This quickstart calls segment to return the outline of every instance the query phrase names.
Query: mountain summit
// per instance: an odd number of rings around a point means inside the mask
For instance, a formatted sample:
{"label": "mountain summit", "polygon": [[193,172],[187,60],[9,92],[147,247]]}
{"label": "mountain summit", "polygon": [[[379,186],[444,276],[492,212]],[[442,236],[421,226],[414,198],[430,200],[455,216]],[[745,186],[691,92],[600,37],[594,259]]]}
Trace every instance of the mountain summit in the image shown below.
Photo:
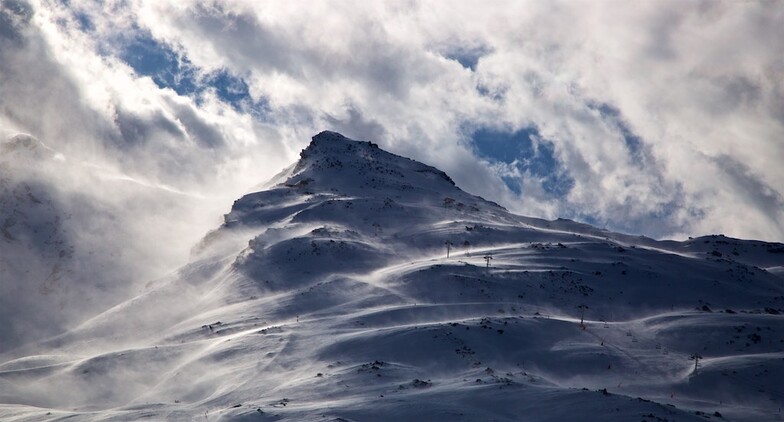
{"label": "mountain summit", "polygon": [[276,187],[293,188],[304,194],[323,194],[342,197],[393,199],[410,203],[428,202],[433,203],[446,201],[446,205],[451,205],[477,208],[480,204],[497,209],[503,209],[498,205],[466,193],[455,186],[453,180],[442,171],[419,162],[384,151],[372,142],[362,142],[349,139],[336,132],[324,131],[313,137],[309,146],[300,153],[300,160],[293,166],[274,178]]}
{"label": "mountain summit", "polygon": [[305,185],[316,176],[327,181],[323,186],[328,186],[333,190],[351,194],[365,193],[357,190],[366,189],[379,191],[387,189],[402,192],[415,190],[423,194],[456,191],[454,182],[443,172],[435,168],[404,157],[398,156],[382,150],[375,143],[353,141],[337,133],[325,131],[313,137],[309,146],[301,152],[300,159],[286,183],[293,186]]}
{"label": "mountain summit", "polygon": [[462,191],[443,171],[331,132],[321,132],[303,152],[299,161],[276,177],[266,188],[236,200],[222,225],[205,237],[189,264],[164,279],[151,282],[145,292],[40,345],[0,362],[0,419],[52,417],[91,419],[325,420],[415,420],[650,421],[751,420],[770,419],[784,403],[778,381],[784,377],[784,277],[784,245],[711,236],[676,243],[614,233],[566,220],[549,221],[514,215],[498,205]]}

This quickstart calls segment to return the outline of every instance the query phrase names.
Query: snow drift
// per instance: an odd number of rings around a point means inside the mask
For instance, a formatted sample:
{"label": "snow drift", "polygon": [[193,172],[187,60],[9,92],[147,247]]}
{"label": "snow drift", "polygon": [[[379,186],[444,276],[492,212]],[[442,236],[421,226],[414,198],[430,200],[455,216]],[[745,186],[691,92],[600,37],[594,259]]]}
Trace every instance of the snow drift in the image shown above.
{"label": "snow drift", "polygon": [[0,362],[0,420],[66,419],[103,420],[169,419],[174,420],[530,420],[534,421],[595,420],[781,420],[784,391],[784,278],[784,245],[711,236],[676,243],[613,233],[568,220],[549,221],[513,215],[499,205],[462,191],[443,171],[328,131],[315,136],[298,161],[261,190],[237,199],[223,224],[194,247],[190,264],[153,283],[142,293],[49,340],[7,352]]}

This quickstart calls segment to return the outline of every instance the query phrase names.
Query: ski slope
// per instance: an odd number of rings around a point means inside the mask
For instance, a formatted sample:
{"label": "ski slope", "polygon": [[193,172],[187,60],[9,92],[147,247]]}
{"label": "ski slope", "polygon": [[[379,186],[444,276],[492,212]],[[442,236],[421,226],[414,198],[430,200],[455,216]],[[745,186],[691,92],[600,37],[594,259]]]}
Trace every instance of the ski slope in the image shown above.
{"label": "ski slope", "polygon": [[0,357],[0,421],[35,420],[430,420],[625,421],[784,420],[784,278],[784,245],[709,235],[679,243],[618,234],[567,220],[548,221],[514,215],[498,205],[462,191],[441,170],[383,151],[372,143],[353,141],[331,131],[317,134],[298,160],[261,190],[237,199],[221,227],[207,234],[194,249],[190,264],[154,282],[141,294],[43,342],[16,348]]}

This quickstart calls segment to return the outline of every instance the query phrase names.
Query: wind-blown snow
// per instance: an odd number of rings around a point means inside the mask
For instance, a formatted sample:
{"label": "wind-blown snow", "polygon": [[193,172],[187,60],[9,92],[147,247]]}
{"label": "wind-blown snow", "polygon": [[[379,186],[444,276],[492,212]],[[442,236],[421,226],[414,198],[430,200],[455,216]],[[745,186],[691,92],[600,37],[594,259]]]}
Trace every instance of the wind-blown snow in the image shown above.
{"label": "wind-blown snow", "polygon": [[[150,283],[144,292],[49,340],[7,352],[0,360],[0,420],[30,420],[67,418],[109,420],[165,419],[310,420],[599,420],[614,421],[782,420],[784,367],[784,245],[711,236],[676,243],[612,233],[567,220],[548,221],[513,215],[499,205],[462,191],[441,170],[383,151],[372,143],[353,141],[333,132],[321,132],[301,154],[301,160],[274,179],[270,187],[237,200],[221,225],[193,249],[191,263],[164,278]],[[695,372],[694,354],[702,356]]]}

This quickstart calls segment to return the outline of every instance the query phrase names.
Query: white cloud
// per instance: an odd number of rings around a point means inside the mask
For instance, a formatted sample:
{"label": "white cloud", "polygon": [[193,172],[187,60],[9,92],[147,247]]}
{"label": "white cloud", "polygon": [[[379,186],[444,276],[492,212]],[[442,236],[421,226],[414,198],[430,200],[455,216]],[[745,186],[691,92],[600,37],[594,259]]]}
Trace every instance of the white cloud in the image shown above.
{"label": "white cloud", "polygon": [[[784,7],[777,2],[669,1],[637,3],[509,2],[343,1],[330,2],[111,0],[0,0],[0,137],[29,132],[66,156],[66,165],[40,169],[35,180],[50,187],[61,211],[76,215],[65,227],[76,249],[87,253],[106,244],[106,274],[127,271],[124,280],[134,286],[184,261],[189,247],[218,221],[234,199],[290,163],[313,134],[324,129],[336,129],[351,137],[373,140],[394,151],[443,168],[462,187],[526,215],[584,219],[609,228],[659,237],[714,233],[781,241],[784,237],[784,41]],[[511,164],[478,157],[470,133],[479,128],[508,132],[534,126],[574,186],[564,197],[547,191],[544,177]],[[122,59],[124,50],[136,37],[151,37],[175,54],[181,66],[174,78],[202,83],[220,71],[244,79],[251,97],[238,106],[226,103],[216,88],[201,88],[186,96],[139,74]],[[521,196],[506,187],[502,178],[513,179],[522,190]],[[52,323],[44,318],[30,325]]]}
{"label": "white cloud", "polygon": [[[4,204],[0,224],[22,231],[0,240],[3,260],[14,260],[13,268],[3,261],[2,306],[4,314],[18,315],[4,327],[2,351],[28,338],[50,333],[112,303],[187,260],[189,249],[209,230],[217,226],[232,200],[262,179],[275,173],[293,155],[281,145],[281,131],[216,99],[214,93],[206,90],[198,100],[180,96],[170,89],[161,89],[149,78],[136,76],[130,67],[111,55],[103,54],[95,34],[78,31],[76,19],[59,2],[30,4],[19,0],[0,0],[0,141],[19,133],[29,133],[64,155],[63,162],[0,162],[0,199]],[[32,185],[35,197],[51,198],[44,215],[36,202],[22,202],[22,209],[16,210],[19,194]],[[43,239],[27,242],[51,226],[56,227],[62,240]],[[124,26],[94,19],[99,28]],[[50,274],[59,274],[55,285]]]}
{"label": "white cloud", "polygon": [[[658,236],[720,231],[739,236],[775,239],[784,237],[779,208],[745,200],[749,183],[771,193],[764,197],[776,204],[784,178],[784,170],[778,164],[784,156],[784,89],[781,84],[782,60],[778,22],[783,10],[775,3],[719,2],[657,2],[624,8],[613,2],[589,6],[570,3],[511,2],[481,7],[472,2],[336,2],[325,4],[308,2],[176,1],[91,2],[71,1],[71,10],[54,2],[37,5],[37,25],[58,69],[46,70],[70,80],[70,91],[60,96],[81,97],[80,105],[100,117],[93,126],[79,131],[79,139],[109,139],[113,149],[137,142],[124,164],[139,171],[181,181],[208,183],[191,169],[213,166],[230,172],[232,160],[252,151],[259,157],[276,152],[273,166],[282,166],[314,132],[326,127],[339,128],[350,136],[371,137],[397,151],[442,166],[467,188],[499,200],[514,210],[546,216],[589,216],[610,227]],[[95,53],[131,31],[147,31],[189,59],[202,74],[225,69],[246,79],[252,97],[270,104],[263,124],[213,98],[198,104],[137,76],[116,58]],[[556,156],[576,182],[567,198],[549,197],[539,189],[526,189],[519,199],[500,184],[498,166],[476,161],[466,143],[466,128],[491,127],[513,130],[533,125],[554,144]],[[94,30],[85,32],[57,21],[71,19],[74,8],[89,17]],[[621,125],[635,134],[646,154],[643,161],[627,148]],[[475,73],[448,58],[462,53],[476,54]],[[720,157],[730,157],[745,169],[740,173],[722,168]],[[753,217],[741,223],[730,217],[729,204]],[[615,117],[600,113],[597,104],[618,110]],[[658,228],[645,222],[656,215]],[[206,148],[214,157],[201,157]]]}
{"label": "white cloud", "polygon": [[[681,236],[720,232],[734,236],[784,240],[784,166],[784,96],[781,22],[784,7],[774,2],[653,2],[624,6],[616,2],[495,2],[492,6],[470,2],[364,2],[160,1],[60,2],[40,0],[30,23],[16,22],[3,40],[0,80],[0,129],[7,133],[29,132],[67,153],[114,166],[134,176],[220,200],[208,211],[216,215],[230,204],[228,199],[286,165],[317,130],[333,128],[358,138],[372,138],[386,147],[443,168],[465,189],[498,201],[515,211],[539,216],[587,218],[612,228],[656,236]],[[267,105],[262,116],[229,106],[208,89],[187,98],[138,75],[118,58],[124,39],[147,32],[188,60],[200,76],[225,69],[246,81],[252,98]],[[468,133],[478,127],[512,130],[533,126],[553,145],[555,157],[575,183],[571,192],[560,198],[546,192],[538,178],[475,157]],[[519,177],[522,197],[507,189],[500,177]],[[452,59],[463,55],[475,61],[474,72]],[[639,143],[634,152],[623,138],[632,132]],[[22,2],[5,0],[4,7]]]}

